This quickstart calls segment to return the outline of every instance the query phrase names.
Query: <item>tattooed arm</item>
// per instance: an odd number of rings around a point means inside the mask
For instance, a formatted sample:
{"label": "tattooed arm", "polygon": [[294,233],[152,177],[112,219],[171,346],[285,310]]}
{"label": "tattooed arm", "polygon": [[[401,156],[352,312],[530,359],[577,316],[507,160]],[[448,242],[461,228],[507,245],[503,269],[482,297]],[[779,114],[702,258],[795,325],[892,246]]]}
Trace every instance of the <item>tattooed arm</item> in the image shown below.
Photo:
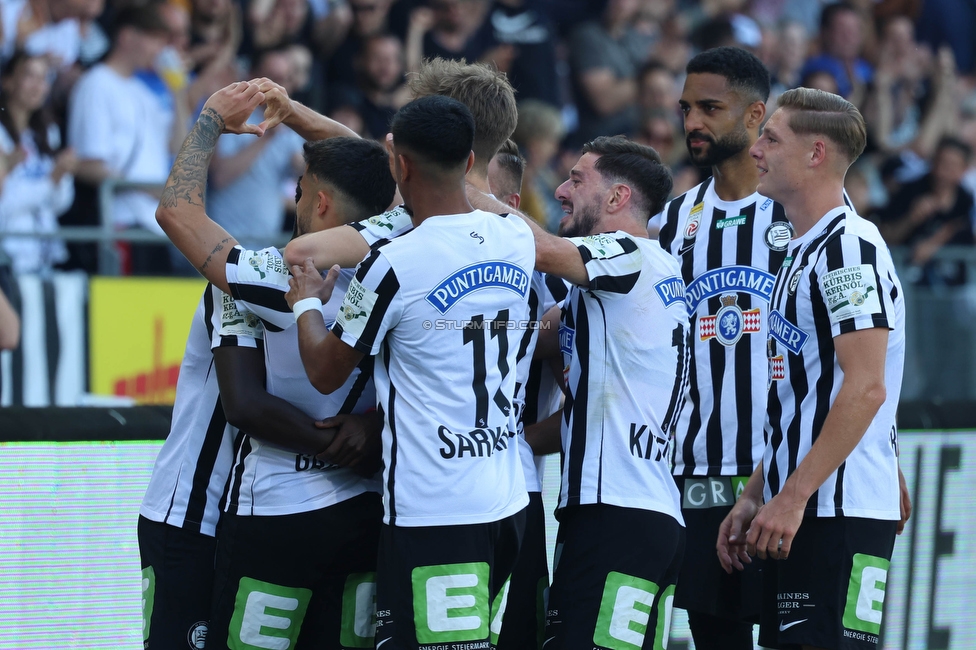
{"label": "tattooed arm", "polygon": [[224,132],[263,134],[255,125],[246,125],[246,120],[263,98],[256,85],[240,82],[229,86],[215,93],[206,103],[195,125],[186,138],[172,168],[156,212],[156,220],[173,243],[203,276],[224,292],[230,293],[226,280],[225,263],[228,253],[238,242],[220,226],[208,217],[205,210],[205,200],[208,170],[219,135]]}

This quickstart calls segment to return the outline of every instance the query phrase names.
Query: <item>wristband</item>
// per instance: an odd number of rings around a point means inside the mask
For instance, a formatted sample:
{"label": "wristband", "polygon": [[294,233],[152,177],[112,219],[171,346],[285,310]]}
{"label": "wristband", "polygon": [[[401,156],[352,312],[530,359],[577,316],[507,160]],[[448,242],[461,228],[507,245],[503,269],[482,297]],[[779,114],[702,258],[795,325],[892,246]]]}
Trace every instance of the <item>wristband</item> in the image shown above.
{"label": "wristband", "polygon": [[316,297],[311,297],[300,300],[294,304],[293,311],[296,323],[301,315],[307,311],[316,310],[321,310],[322,306],[322,303],[320,299]]}

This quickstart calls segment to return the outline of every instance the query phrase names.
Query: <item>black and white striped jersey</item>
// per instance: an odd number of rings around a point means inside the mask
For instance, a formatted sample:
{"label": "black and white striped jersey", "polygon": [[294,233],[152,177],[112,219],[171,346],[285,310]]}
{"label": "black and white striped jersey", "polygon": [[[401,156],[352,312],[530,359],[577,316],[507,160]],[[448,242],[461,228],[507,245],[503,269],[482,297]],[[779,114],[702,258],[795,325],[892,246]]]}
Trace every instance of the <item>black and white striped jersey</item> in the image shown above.
{"label": "black and white striped jersey", "polygon": [[769,377],[767,443],[763,459],[766,501],[776,495],[816,441],[845,377],[835,353],[834,338],[849,332],[872,328],[889,328],[885,373],[887,398],[856,448],[811,498],[806,509],[807,516],[844,516],[891,520],[899,519],[899,489],[897,471],[897,433],[895,419],[902,380],[905,345],[905,321],[903,292],[889,252],[876,227],[845,206],[829,211],[810,231],[792,241],[788,256],[777,274],[769,313],[768,365]]}
{"label": "black and white striped jersey", "polygon": [[227,423],[220,400],[212,348],[234,346],[261,348],[264,331],[259,320],[251,313],[240,311],[232,298],[208,284],[194,315],[180,369],[170,431],[155,461],[149,484],[140,508],[140,514],[148,519],[209,536],[214,536],[225,488],[232,464],[234,439],[238,436],[237,429]]}
{"label": "black and white striped jersey", "polygon": [[528,502],[515,436],[517,425],[514,405],[516,357],[528,316],[528,297],[535,252],[532,231],[519,219],[475,210],[465,214],[431,217],[406,235],[378,244],[360,265],[332,330],[345,342],[368,355],[376,355],[375,376],[378,401],[386,416],[383,435],[385,522],[401,526],[458,525],[496,521],[523,509]]}
{"label": "black and white striped jersey", "polygon": [[711,178],[666,205],[665,210],[651,221],[660,228],[659,244],[678,260],[686,289],[691,328],[691,357],[687,401],[676,424],[675,476],[749,476],[761,458],[764,446],[762,432],[765,419],[767,369],[765,346],[768,305],[776,272],[784,258],[793,233],[782,206],[756,193],[737,201],[723,201],[716,195]]}
{"label": "black and white striped jersey", "polygon": [[671,472],[671,429],[684,390],[688,318],[683,284],[677,262],[654,242],[619,232],[571,239],[580,251],[590,281],[587,288],[573,286],[563,307],[559,336],[568,390],[562,428],[562,475],[558,508],[597,503],[662,512],[683,524],[678,493]]}
{"label": "black and white striped jersey", "polygon": [[[293,314],[284,299],[290,275],[279,250],[273,247],[251,252],[237,245],[228,255],[226,274],[229,286],[238,303],[259,316],[266,325],[265,340],[266,389],[269,394],[282,398],[315,419],[323,419],[341,413],[362,413],[376,405],[369,360],[357,368],[341,388],[329,395],[323,395],[309,382],[299,353],[297,328]],[[243,436],[235,451],[234,465],[226,510],[241,515],[280,515],[311,511],[330,506],[368,491],[380,492],[379,477],[367,480],[351,470],[324,463],[311,456],[299,453],[262,440],[258,431]],[[354,272],[346,269],[339,276],[332,299],[321,308],[327,326],[334,321],[342,301],[342,295]]]}
{"label": "black and white striped jersey", "polygon": [[387,239],[393,239],[411,230],[413,226],[411,217],[404,206],[400,205],[379,215],[348,225],[358,231],[365,241],[372,247],[378,242]]}
{"label": "black and white striped jersey", "polygon": [[517,362],[517,378],[515,402],[518,409],[518,447],[528,492],[541,492],[546,456],[536,456],[524,437],[524,427],[546,418],[560,409],[562,390],[552,370],[548,359],[533,359],[539,332],[537,325],[546,312],[564,300],[568,290],[562,280],[533,270],[529,299],[530,321],[534,324],[523,332]]}

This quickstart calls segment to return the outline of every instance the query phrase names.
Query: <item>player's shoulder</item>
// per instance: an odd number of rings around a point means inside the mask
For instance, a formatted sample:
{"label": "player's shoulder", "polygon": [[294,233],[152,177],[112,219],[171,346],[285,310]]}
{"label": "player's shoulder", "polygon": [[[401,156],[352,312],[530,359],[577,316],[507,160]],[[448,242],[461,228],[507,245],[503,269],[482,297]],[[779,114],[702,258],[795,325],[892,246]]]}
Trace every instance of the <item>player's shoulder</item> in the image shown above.
{"label": "player's shoulder", "polygon": [[848,207],[845,212],[844,219],[835,226],[834,231],[828,239],[825,245],[825,249],[843,248],[852,250],[853,248],[887,250],[887,245],[876,224],[860,216],[853,209]]}
{"label": "player's shoulder", "polygon": [[[661,216],[666,219],[678,209],[683,206],[688,202],[696,203],[701,201],[708,186],[711,182],[712,178],[709,178],[683,193],[673,198],[666,203],[662,211]],[[694,207],[690,203],[688,207]]]}

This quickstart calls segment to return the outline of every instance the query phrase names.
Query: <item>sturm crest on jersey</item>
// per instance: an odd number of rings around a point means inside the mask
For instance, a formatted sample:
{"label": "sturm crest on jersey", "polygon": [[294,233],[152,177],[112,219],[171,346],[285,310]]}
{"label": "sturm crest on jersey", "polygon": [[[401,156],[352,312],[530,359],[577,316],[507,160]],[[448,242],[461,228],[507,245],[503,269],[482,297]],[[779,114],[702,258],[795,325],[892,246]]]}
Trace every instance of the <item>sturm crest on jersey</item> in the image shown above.
{"label": "sturm crest on jersey", "polygon": [[780,221],[772,223],[768,226],[764,232],[763,239],[767,247],[771,250],[779,252],[785,251],[788,247],[795,234],[793,229],[789,222]]}

